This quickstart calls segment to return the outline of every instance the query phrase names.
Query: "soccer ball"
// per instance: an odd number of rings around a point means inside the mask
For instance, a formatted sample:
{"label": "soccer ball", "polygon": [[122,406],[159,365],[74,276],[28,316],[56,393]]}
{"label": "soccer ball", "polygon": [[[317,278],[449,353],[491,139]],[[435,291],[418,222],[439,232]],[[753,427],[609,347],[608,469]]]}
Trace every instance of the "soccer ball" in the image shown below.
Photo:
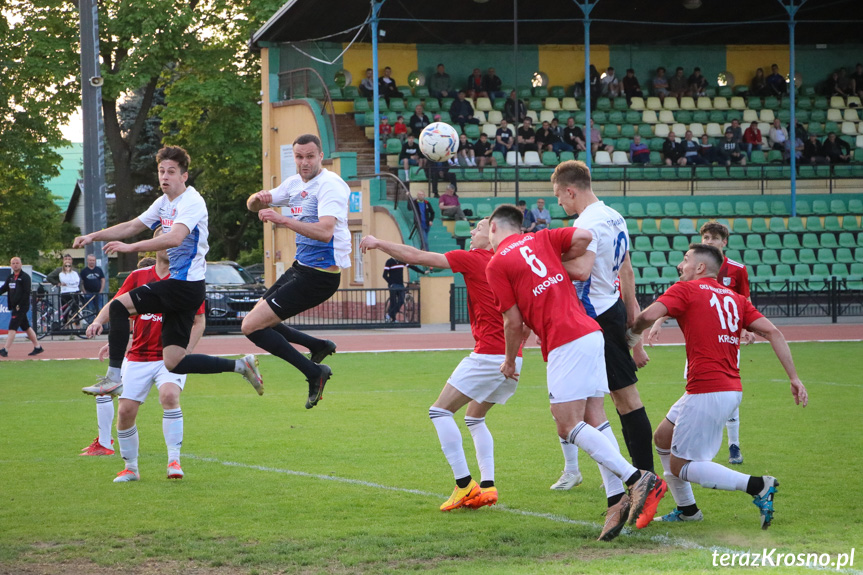
{"label": "soccer ball", "polygon": [[458,149],[459,141],[459,136],[453,127],[446,123],[442,122],[433,122],[424,128],[419,137],[419,147],[421,152],[430,160],[434,162],[445,162],[455,155]]}

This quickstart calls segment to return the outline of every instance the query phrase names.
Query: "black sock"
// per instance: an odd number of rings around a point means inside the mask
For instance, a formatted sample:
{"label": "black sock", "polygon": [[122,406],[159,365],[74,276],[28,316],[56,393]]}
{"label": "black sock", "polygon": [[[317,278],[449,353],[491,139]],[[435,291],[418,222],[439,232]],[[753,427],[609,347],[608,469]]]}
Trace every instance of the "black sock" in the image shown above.
{"label": "black sock", "polygon": [[652,428],[644,406],[629,413],[619,416],[628,450],[633,464],[636,468],[654,472],[654,465],[652,435]]}
{"label": "black sock", "polygon": [[305,375],[307,379],[313,379],[319,377],[321,372],[320,367],[307,358],[293,347],[285,337],[272,328],[266,328],[253,332],[247,336],[249,340],[262,349],[263,349],[291,364]]}
{"label": "black sock", "polygon": [[316,351],[322,348],[324,344],[324,341],[316,338],[282,323],[280,323],[273,327],[274,330],[285,338],[289,343],[293,343],[301,345],[312,351]]}
{"label": "black sock", "polygon": [[683,515],[688,516],[692,516],[698,513],[699,509],[696,503],[691,505],[679,506],[678,505],[678,509],[682,512]]}
{"label": "black sock", "polygon": [[749,495],[756,496],[764,489],[764,481],[763,477],[759,476],[750,476],[747,486],[746,491]]}
{"label": "black sock", "polygon": [[191,373],[200,374],[210,374],[234,372],[236,364],[235,360],[200,354],[186,355],[170,372],[177,374],[187,374]]}
{"label": "black sock", "polygon": [[627,479],[626,478],[625,484],[629,487],[631,487],[641,478],[642,474],[640,470],[635,470],[637,471],[633,474]]}
{"label": "black sock", "polygon": [[622,498],[624,494],[620,493],[612,496],[607,497],[607,507],[611,507],[619,502]]}
{"label": "black sock", "polygon": [[111,328],[109,334],[109,366],[113,368],[121,368],[128,344],[130,327],[129,322],[130,314],[124,305],[118,300],[113,300],[109,307],[109,315]]}
{"label": "black sock", "polygon": [[487,480],[485,481],[481,481],[480,483],[480,487],[483,488],[489,488],[494,486],[494,481]]}
{"label": "black sock", "polygon": [[470,483],[471,479],[471,475],[468,475],[462,478],[456,479],[457,486],[462,489],[467,487]]}

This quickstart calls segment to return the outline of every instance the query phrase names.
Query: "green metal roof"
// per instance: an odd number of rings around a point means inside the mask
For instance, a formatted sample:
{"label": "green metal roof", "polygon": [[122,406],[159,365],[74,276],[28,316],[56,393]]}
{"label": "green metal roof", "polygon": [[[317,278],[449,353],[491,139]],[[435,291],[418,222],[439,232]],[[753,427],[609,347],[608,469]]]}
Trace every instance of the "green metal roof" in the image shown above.
{"label": "green metal roof", "polygon": [[63,158],[59,167],[60,172],[58,176],[48,181],[45,185],[55,197],[54,200],[56,205],[65,213],[68,207],[77,183],[81,176],[81,171],[83,168],[83,143],[73,143],[68,146],[56,150]]}

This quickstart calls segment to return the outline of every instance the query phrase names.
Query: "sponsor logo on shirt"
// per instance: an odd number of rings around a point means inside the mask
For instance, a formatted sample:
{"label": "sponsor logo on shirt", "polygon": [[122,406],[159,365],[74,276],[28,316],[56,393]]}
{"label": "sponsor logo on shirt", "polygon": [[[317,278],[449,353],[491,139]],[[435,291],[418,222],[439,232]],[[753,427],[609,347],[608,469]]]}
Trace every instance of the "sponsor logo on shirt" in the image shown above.
{"label": "sponsor logo on shirt", "polygon": [[148,313],[146,314],[139,315],[139,319],[146,321],[163,322],[161,314],[154,314]]}
{"label": "sponsor logo on shirt", "polygon": [[300,195],[304,200],[308,195],[309,195],[307,191],[305,190],[303,190]]}
{"label": "sponsor logo on shirt", "polygon": [[303,207],[301,206],[291,206],[290,209],[290,213],[292,216],[301,217],[303,213]]}
{"label": "sponsor logo on shirt", "polygon": [[[173,217],[170,219],[162,217],[160,217],[160,222],[164,232],[169,232],[173,224]],[[177,213],[172,214],[175,216],[176,214]]]}
{"label": "sponsor logo on shirt", "polygon": [[730,286],[732,283],[732,278],[728,277],[725,277],[722,279],[723,285],[728,286]]}
{"label": "sponsor logo on shirt", "polygon": [[542,294],[546,289],[552,285],[566,281],[562,273],[557,275],[548,277],[547,279],[533,288],[533,295],[538,296]]}

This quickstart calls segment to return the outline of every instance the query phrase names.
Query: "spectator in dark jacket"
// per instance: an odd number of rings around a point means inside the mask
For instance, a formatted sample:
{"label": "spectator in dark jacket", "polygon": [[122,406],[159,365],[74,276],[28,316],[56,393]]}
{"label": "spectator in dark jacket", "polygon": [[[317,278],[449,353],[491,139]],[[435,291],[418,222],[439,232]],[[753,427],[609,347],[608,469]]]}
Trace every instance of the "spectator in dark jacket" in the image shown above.
{"label": "spectator in dark jacket", "polygon": [[0,349],[0,357],[8,357],[8,350],[14,342],[17,330],[20,329],[24,331],[34,347],[33,351],[27,355],[34,356],[44,352],[43,348],[39,345],[37,337],[29,322],[27,315],[30,308],[31,290],[31,277],[22,270],[22,260],[18,257],[13,257],[10,261],[11,273],[0,287],[0,294],[7,294],[7,307],[11,313],[5,346]]}
{"label": "spectator in dark jacket", "polygon": [[458,92],[458,96],[451,104],[449,112],[453,122],[458,123],[463,129],[466,123],[475,124],[479,125],[479,120],[474,117],[474,111],[472,105],[466,98],[466,94],[463,90]]}
{"label": "spectator in dark jacket", "polygon": [[663,144],[662,150],[664,157],[664,161],[667,166],[671,166],[678,165],[682,166],[686,164],[685,152],[682,146],[678,143],[676,141],[674,132],[670,132],[666,140]]}

